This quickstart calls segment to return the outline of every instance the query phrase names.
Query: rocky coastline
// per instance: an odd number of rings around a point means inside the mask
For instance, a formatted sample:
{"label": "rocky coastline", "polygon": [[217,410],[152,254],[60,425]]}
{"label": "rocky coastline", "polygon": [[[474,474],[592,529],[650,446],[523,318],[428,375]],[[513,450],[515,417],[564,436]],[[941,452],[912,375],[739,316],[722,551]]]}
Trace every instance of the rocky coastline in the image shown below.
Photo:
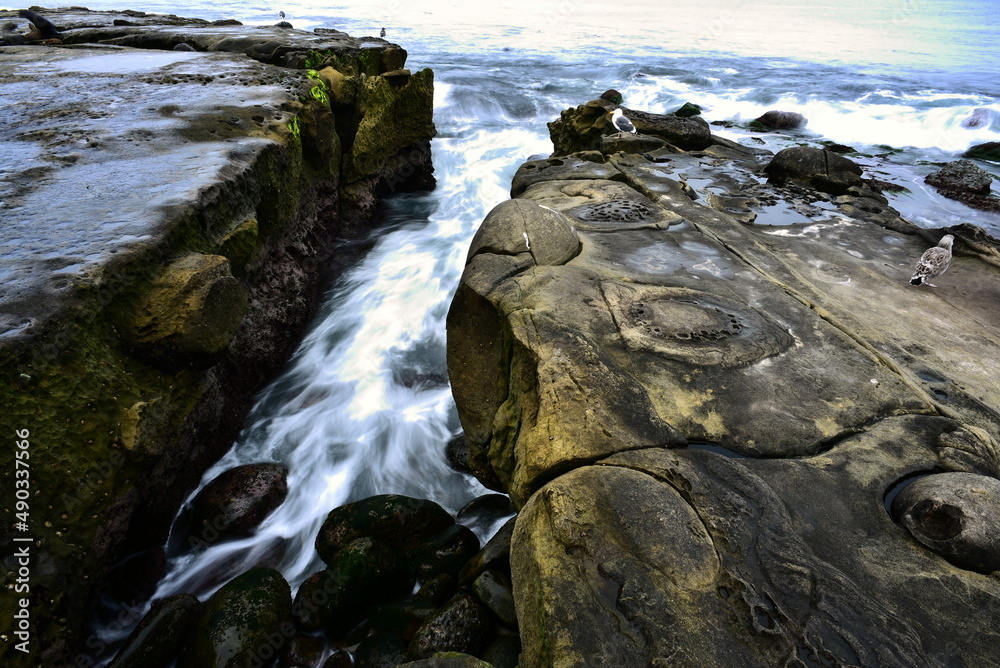
{"label": "rocky coastline", "polygon": [[[987,666],[1000,647],[997,518],[1000,507],[1000,388],[992,368],[1000,343],[1000,242],[972,224],[927,231],[902,218],[882,193],[890,187],[850,159],[851,147],[801,145],[775,154],[716,136],[695,104],[666,115],[625,108],[617,90],[563,113],[549,125],[553,154],[521,165],[503,202],[482,221],[448,317],[448,372],[465,434],[447,445],[449,461],[501,494],[482,496],[454,516],[430,500],[383,494],[331,509],[313,545],[324,565],[295,591],[265,557],[203,601],[185,592],[140,607],[163,571],[167,533],[182,501],[241,427],[253,395],[283,363],[315,309],[319,290],[351,257],[337,241],[365,236],[380,198],[395,191],[432,188],[433,73],[405,70],[406,51],[382,39],[148,14],[34,9],[0,18],[34,20],[34,34],[5,26],[0,88],[7,114],[0,137],[7,160],[0,195],[6,233],[0,269],[12,285],[0,299],[0,393],[16,443],[3,467],[4,489],[25,489],[24,504],[4,507],[2,585],[16,589],[18,554],[30,554],[28,605],[4,596],[0,618],[31,612],[26,655],[7,634],[0,659],[11,666],[82,666],[112,655],[111,668],[138,666],[501,668],[556,666]],[[286,468],[263,462],[229,469],[203,488],[174,526],[175,553],[249,535],[286,498]],[[964,159],[927,178],[947,197],[993,211],[992,177]],[[953,264],[936,289],[909,285],[919,254],[946,234],[956,237]],[[85,626],[98,600],[112,601],[130,635],[118,649]],[[794,131],[808,120],[776,110],[751,122],[758,131]],[[612,133],[609,117],[621,107],[636,133]],[[516,512],[485,545],[469,527],[496,526]]]}
{"label": "rocky coastline", "polygon": [[[525,162],[514,176],[510,199],[492,210],[474,238],[448,320],[448,367],[474,473],[486,485],[508,493],[519,511],[511,538],[511,569],[524,666],[989,666],[1000,648],[995,519],[1000,507],[1000,387],[991,368],[1000,350],[1000,259],[997,240],[972,224],[922,230],[900,216],[881,193],[883,184],[847,157],[807,143],[774,154],[718,137],[698,114],[658,115],[622,108],[638,133],[612,134],[610,115],[622,100],[607,96],[565,111],[549,125],[555,151],[550,158]],[[909,284],[918,257],[947,233],[956,237],[951,267],[934,288]],[[995,201],[967,164],[944,172],[972,173],[977,195]]]}
{"label": "rocky coastline", "polygon": [[[4,626],[24,609],[30,617],[28,637],[5,633],[0,662],[10,666],[82,665],[100,649],[85,625],[113,567],[127,558],[141,596],[158,576],[167,531],[184,496],[233,441],[255,394],[284,362],[317,306],[317,292],[350,257],[337,240],[365,238],[379,199],[388,193],[432,187],[433,73],[405,70],[406,50],[379,38],[354,38],[335,30],[311,32],[129,12],[33,9],[58,28],[58,42],[0,47],[0,93],[5,121],[0,128],[4,175],[1,187],[4,292],[0,300],[0,390],[5,431],[27,451],[24,505],[14,505],[16,447],[2,449],[4,588],[14,591],[18,549],[30,549],[30,587],[23,596],[2,596]],[[0,12],[0,21],[24,24],[16,12]]]}

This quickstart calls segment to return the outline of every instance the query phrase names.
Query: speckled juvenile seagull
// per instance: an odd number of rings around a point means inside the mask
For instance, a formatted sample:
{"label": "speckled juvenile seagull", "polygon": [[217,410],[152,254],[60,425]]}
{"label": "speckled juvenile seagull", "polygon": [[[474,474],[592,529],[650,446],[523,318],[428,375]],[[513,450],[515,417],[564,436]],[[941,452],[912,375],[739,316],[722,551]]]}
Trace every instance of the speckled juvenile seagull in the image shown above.
{"label": "speckled juvenile seagull", "polygon": [[951,234],[943,236],[937,246],[930,248],[923,253],[911,278],[910,283],[917,286],[924,284],[930,287],[938,287],[927,281],[942,274],[949,268],[952,258],[952,246],[954,238]]}
{"label": "speckled juvenile seagull", "polygon": [[612,124],[618,132],[617,137],[621,137],[623,132],[636,133],[636,129],[631,121],[623,115],[621,109],[615,109],[610,120]]}

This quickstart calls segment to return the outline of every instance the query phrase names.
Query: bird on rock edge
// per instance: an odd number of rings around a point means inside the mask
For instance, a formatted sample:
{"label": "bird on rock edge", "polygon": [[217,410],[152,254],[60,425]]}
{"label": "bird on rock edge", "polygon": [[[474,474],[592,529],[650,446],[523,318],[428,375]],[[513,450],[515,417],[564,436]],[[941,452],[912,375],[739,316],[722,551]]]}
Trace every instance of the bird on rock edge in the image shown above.
{"label": "bird on rock edge", "polygon": [[917,286],[925,284],[931,287],[938,287],[928,281],[941,275],[949,268],[952,258],[952,245],[955,237],[949,234],[944,236],[937,245],[925,251],[918,262],[916,269],[910,280],[911,284]]}
{"label": "bird on rock edge", "polygon": [[611,118],[611,123],[618,132],[617,137],[621,137],[624,132],[636,133],[636,129],[632,122],[626,117],[622,113],[621,109],[615,109]]}

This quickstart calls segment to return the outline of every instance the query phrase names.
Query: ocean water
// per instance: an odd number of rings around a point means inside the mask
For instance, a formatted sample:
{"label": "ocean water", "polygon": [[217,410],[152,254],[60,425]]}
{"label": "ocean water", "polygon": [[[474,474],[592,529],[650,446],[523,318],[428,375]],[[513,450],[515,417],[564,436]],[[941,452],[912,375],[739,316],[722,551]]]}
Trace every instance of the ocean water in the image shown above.
{"label": "ocean water", "polygon": [[[725,1],[721,0],[602,2],[576,0],[470,3],[455,0],[330,3],[195,2],[178,0],[168,3],[88,2],[90,9],[134,9],[264,25],[276,23],[280,9],[295,28],[333,27],[361,37],[387,29],[387,38],[409,50],[408,68],[434,68],[437,137],[432,146],[439,186],[434,192],[399,196],[384,204],[385,223],[371,252],[330,290],[321,312],[283,374],[264,391],[231,452],[203,476],[204,483],[235,464],[277,461],[289,467],[290,496],[253,537],[193,553],[171,544],[168,573],[156,596],[190,591],[204,598],[229,578],[259,563],[277,565],[294,587],[322,566],[311,548],[320,523],[334,506],[376,493],[398,493],[433,498],[454,513],[485,490],[478,483],[447,468],[443,446],[460,430],[444,369],[445,317],[473,234],[489,209],[507,198],[511,177],[521,161],[551,152],[546,125],[564,109],[593,99],[611,87],[622,92],[627,107],[663,113],[690,101],[703,106],[705,120],[745,122],[772,108],[801,112],[809,125],[796,135],[756,135],[737,129],[715,131],[738,142],[757,138],[773,150],[805,141],[832,140],[874,156],[894,149],[891,157],[860,160],[873,174],[908,187],[910,192],[892,196],[892,204],[915,223],[929,228],[971,221],[1000,235],[1000,215],[976,212],[939,196],[923,183],[923,177],[973,144],[1000,140],[1000,62],[995,55],[1000,36],[1000,3],[968,0]],[[986,120],[976,128],[962,127],[974,112]],[[97,630],[109,642],[123,635],[119,629]],[[477,529],[485,539],[496,526]],[[997,165],[980,164],[1000,177]],[[109,600],[108,618],[117,616]]]}

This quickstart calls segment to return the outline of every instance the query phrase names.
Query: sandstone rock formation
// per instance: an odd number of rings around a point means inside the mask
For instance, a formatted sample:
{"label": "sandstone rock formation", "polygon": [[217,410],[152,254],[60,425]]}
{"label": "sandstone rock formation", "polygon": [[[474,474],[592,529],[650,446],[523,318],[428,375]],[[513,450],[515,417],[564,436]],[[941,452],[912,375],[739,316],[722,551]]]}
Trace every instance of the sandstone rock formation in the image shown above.
{"label": "sandstone rock formation", "polygon": [[[913,264],[927,245],[917,229],[862,183],[853,162],[814,148],[804,155],[821,167],[796,180],[780,158],[715,139],[698,149],[613,152],[595,140],[601,102],[566,111],[551,127],[557,154],[522,165],[512,183],[512,197],[489,214],[471,245],[467,265],[448,317],[448,366],[473,470],[483,483],[508,492],[520,510],[510,545],[514,594],[523,647],[521,666],[925,666],[988,665],[999,650],[1000,584],[976,550],[987,545],[993,496],[980,506],[948,480],[945,486],[968,503],[934,502],[959,509],[934,513],[916,483],[896,522],[888,506],[899,485],[916,475],[951,472],[994,484],[1000,473],[1000,383],[991,368],[1000,348],[1000,267],[982,229],[956,228],[956,259],[941,289],[921,292],[907,284]],[[940,545],[916,536],[934,533],[938,516],[950,517]],[[976,555],[975,568],[955,557],[955,537]],[[766,164],[768,175],[783,174],[782,184],[759,182]]]}
{"label": "sandstone rock formation", "polygon": [[[406,51],[383,40],[365,42],[334,30],[299,31],[131,12],[93,12],[74,8],[44,12],[69,47],[15,46],[0,49],[0,148],[5,170],[0,185],[0,274],[5,278],[0,300],[0,394],[4,429],[30,431],[32,572],[30,599],[33,638],[31,658],[4,643],[0,651],[3,666],[78,664],[102,644],[83,629],[108,571],[128,554],[155,555],[182,501],[207,467],[233,443],[255,393],[284,362],[313,313],[335,239],[367,232],[376,203],[385,193],[432,186],[433,74],[404,71]],[[8,555],[13,551],[14,504],[3,501],[0,544]],[[0,489],[14,490],[13,448],[0,450]],[[11,620],[16,597],[0,596],[0,618]],[[20,22],[14,12],[1,11],[0,21]]]}

